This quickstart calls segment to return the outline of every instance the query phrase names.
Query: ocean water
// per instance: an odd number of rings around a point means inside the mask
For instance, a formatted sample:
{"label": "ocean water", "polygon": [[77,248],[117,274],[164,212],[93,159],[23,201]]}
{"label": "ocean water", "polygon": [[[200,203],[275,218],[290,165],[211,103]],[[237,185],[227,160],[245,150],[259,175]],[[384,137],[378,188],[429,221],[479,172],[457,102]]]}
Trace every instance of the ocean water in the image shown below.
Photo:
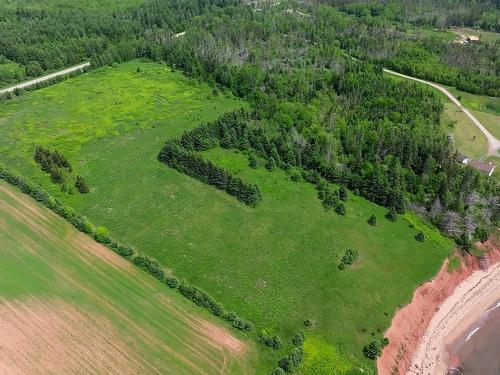
{"label": "ocean water", "polygon": [[500,375],[500,300],[497,303],[490,307],[472,327],[453,345],[452,352],[457,356],[464,371],[464,375]]}

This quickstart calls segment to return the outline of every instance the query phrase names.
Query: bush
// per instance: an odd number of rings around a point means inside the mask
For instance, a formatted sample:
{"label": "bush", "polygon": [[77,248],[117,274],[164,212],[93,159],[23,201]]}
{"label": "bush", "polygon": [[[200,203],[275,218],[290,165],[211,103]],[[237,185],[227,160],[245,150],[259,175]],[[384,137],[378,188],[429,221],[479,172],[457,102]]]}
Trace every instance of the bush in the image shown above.
{"label": "bush", "polygon": [[278,364],[279,364],[279,367],[283,369],[286,373],[293,373],[303,360],[304,353],[302,347],[296,347],[285,357],[280,360]]}
{"label": "bush", "polygon": [[421,231],[419,232],[415,235],[415,239],[420,242],[424,242],[425,238],[424,233]]}
{"label": "bush", "polygon": [[95,231],[94,238],[97,242],[104,243],[109,243],[110,241],[109,237],[108,236],[108,230],[107,228],[103,226],[98,226]]}
{"label": "bush", "polygon": [[372,226],[376,226],[376,217],[373,213],[367,221],[367,223],[371,225]]}
{"label": "bush", "polygon": [[276,162],[273,157],[271,157],[266,161],[265,168],[268,169],[269,171],[273,171],[276,167]]}
{"label": "bush", "polygon": [[63,176],[59,168],[53,166],[50,172],[50,175],[52,182],[57,183],[62,183],[63,181]]}
{"label": "bush", "polygon": [[487,241],[490,235],[490,234],[487,229],[486,229],[483,227],[477,227],[474,233],[474,238],[482,242],[483,243]]}
{"label": "bush", "polygon": [[75,186],[80,193],[85,194],[89,193],[89,189],[87,184],[83,177],[79,176],[76,177]]}
{"label": "bush", "polygon": [[122,244],[117,243],[113,240],[109,245],[108,247],[112,250],[119,255],[123,257],[128,257],[134,254],[133,250],[130,246]]}
{"label": "bush", "polygon": [[133,260],[134,265],[142,269],[154,277],[161,281],[163,281],[165,277],[165,273],[158,263],[155,260],[143,255],[137,255]]}
{"label": "bush", "polygon": [[348,199],[348,193],[347,189],[343,186],[341,186],[339,190],[339,196],[342,201],[346,202]]}
{"label": "bush", "polygon": [[305,339],[305,336],[303,331],[298,331],[294,336],[292,339],[292,341],[293,345],[298,346],[302,346]]}
{"label": "bush", "polygon": [[336,213],[340,215],[345,215],[345,207],[343,203],[340,203],[336,206],[335,211]]}
{"label": "bush", "polygon": [[255,154],[253,153],[251,153],[249,157],[249,166],[254,169],[256,169],[258,166],[258,160]]}
{"label": "bush", "polygon": [[349,249],[345,251],[345,253],[341,260],[341,264],[348,265],[352,265],[356,260],[359,254],[357,250]]}
{"label": "bush", "polygon": [[363,352],[365,356],[366,357],[374,360],[378,358],[381,355],[382,351],[382,345],[380,341],[381,340],[374,340],[369,344],[364,347]]}
{"label": "bush", "polygon": [[388,211],[385,216],[387,220],[394,222],[397,220],[397,215],[396,211],[392,206]]}
{"label": "bush", "polygon": [[174,289],[178,287],[179,286],[179,282],[177,278],[173,276],[167,276],[165,279],[166,284],[171,288]]}
{"label": "bush", "polygon": [[312,319],[308,318],[304,320],[304,326],[309,327],[313,325],[313,323]]}
{"label": "bush", "polygon": [[260,342],[267,346],[272,348],[274,349],[278,349],[282,347],[283,345],[283,341],[280,336],[276,334],[272,335],[267,334],[264,330],[259,333],[259,338]]}

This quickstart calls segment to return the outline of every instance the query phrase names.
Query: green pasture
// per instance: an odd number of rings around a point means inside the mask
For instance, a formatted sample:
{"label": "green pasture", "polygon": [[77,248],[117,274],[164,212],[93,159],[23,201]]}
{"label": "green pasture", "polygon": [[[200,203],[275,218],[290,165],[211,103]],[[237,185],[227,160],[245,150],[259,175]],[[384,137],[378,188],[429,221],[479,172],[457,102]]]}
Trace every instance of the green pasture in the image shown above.
{"label": "green pasture", "polygon": [[[163,142],[204,121],[212,120],[224,112],[247,105],[187,78],[163,65],[133,61],[116,67],[106,67],[32,93],[0,105],[0,157],[15,169],[44,186],[52,193],[99,225],[105,225],[113,236],[156,258],[173,274],[203,288],[224,305],[253,322],[257,327],[279,332],[288,341],[297,329],[307,330],[309,356],[304,365],[303,374],[316,374],[321,365],[310,358],[339,358],[337,368],[349,368],[360,365],[373,370],[374,363],[363,358],[362,347],[375,337],[381,337],[389,325],[395,310],[410,300],[415,287],[435,275],[453,244],[436,233],[423,243],[414,240],[417,226],[401,217],[394,223],[384,220],[385,209],[351,194],[346,206],[346,216],[340,216],[323,208],[312,185],[304,182],[293,182],[283,170],[269,172],[265,168],[251,169],[245,154],[216,148],[204,153],[206,157],[232,171],[246,181],[258,184],[263,194],[263,201],[258,208],[247,207],[229,195],[169,168],[155,159]],[[68,157],[76,173],[85,177],[91,189],[88,195],[62,193],[38,167],[31,157],[34,143],[57,149]],[[340,258],[348,247],[361,253],[356,264],[342,271],[338,269]],[[378,223],[374,228],[365,222],[371,214],[376,214]],[[307,318],[314,320],[313,326],[306,329],[302,323]],[[278,360],[268,349],[264,357]],[[316,351],[310,347],[316,342],[321,342]],[[335,374],[329,370],[320,374]]]}

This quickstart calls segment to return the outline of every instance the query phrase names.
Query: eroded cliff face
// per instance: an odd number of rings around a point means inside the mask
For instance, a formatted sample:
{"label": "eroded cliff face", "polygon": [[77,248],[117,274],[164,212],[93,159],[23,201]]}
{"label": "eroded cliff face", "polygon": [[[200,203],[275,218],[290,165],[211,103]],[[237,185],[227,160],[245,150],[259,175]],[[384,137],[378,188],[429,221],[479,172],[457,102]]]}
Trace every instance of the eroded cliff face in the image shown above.
{"label": "eroded cliff face", "polygon": [[[411,303],[401,309],[395,314],[390,327],[385,336],[389,338],[390,342],[388,346],[384,348],[382,355],[377,362],[378,375],[405,375],[411,365],[413,355],[416,351],[419,343],[419,339],[423,336],[434,314],[445,299],[451,295],[457,286],[475,271],[482,268],[478,258],[468,255],[463,258],[458,269],[452,273],[448,273],[448,259],[443,265],[436,276],[430,281],[423,284],[416,289]],[[486,249],[491,265],[500,261],[500,250],[498,238],[479,245]]]}

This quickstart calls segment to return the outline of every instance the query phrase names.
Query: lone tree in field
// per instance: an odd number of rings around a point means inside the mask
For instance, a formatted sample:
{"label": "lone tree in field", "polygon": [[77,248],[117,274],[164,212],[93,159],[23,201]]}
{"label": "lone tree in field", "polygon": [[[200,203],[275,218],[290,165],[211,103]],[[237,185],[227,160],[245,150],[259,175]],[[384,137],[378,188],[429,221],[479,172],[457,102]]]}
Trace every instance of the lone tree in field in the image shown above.
{"label": "lone tree in field", "polygon": [[373,213],[367,221],[367,223],[371,225],[372,226],[376,226],[376,217]]}
{"label": "lone tree in field", "polygon": [[421,231],[415,235],[415,239],[420,242],[424,242],[425,238],[424,233]]}
{"label": "lone tree in field", "polygon": [[89,193],[89,189],[85,181],[82,176],[78,176],[76,177],[75,186],[79,192],[83,194]]}
{"label": "lone tree in field", "polygon": [[382,343],[378,340],[374,340],[369,344],[364,347],[363,352],[365,356],[366,357],[374,360],[378,358],[381,355],[382,351]]}

